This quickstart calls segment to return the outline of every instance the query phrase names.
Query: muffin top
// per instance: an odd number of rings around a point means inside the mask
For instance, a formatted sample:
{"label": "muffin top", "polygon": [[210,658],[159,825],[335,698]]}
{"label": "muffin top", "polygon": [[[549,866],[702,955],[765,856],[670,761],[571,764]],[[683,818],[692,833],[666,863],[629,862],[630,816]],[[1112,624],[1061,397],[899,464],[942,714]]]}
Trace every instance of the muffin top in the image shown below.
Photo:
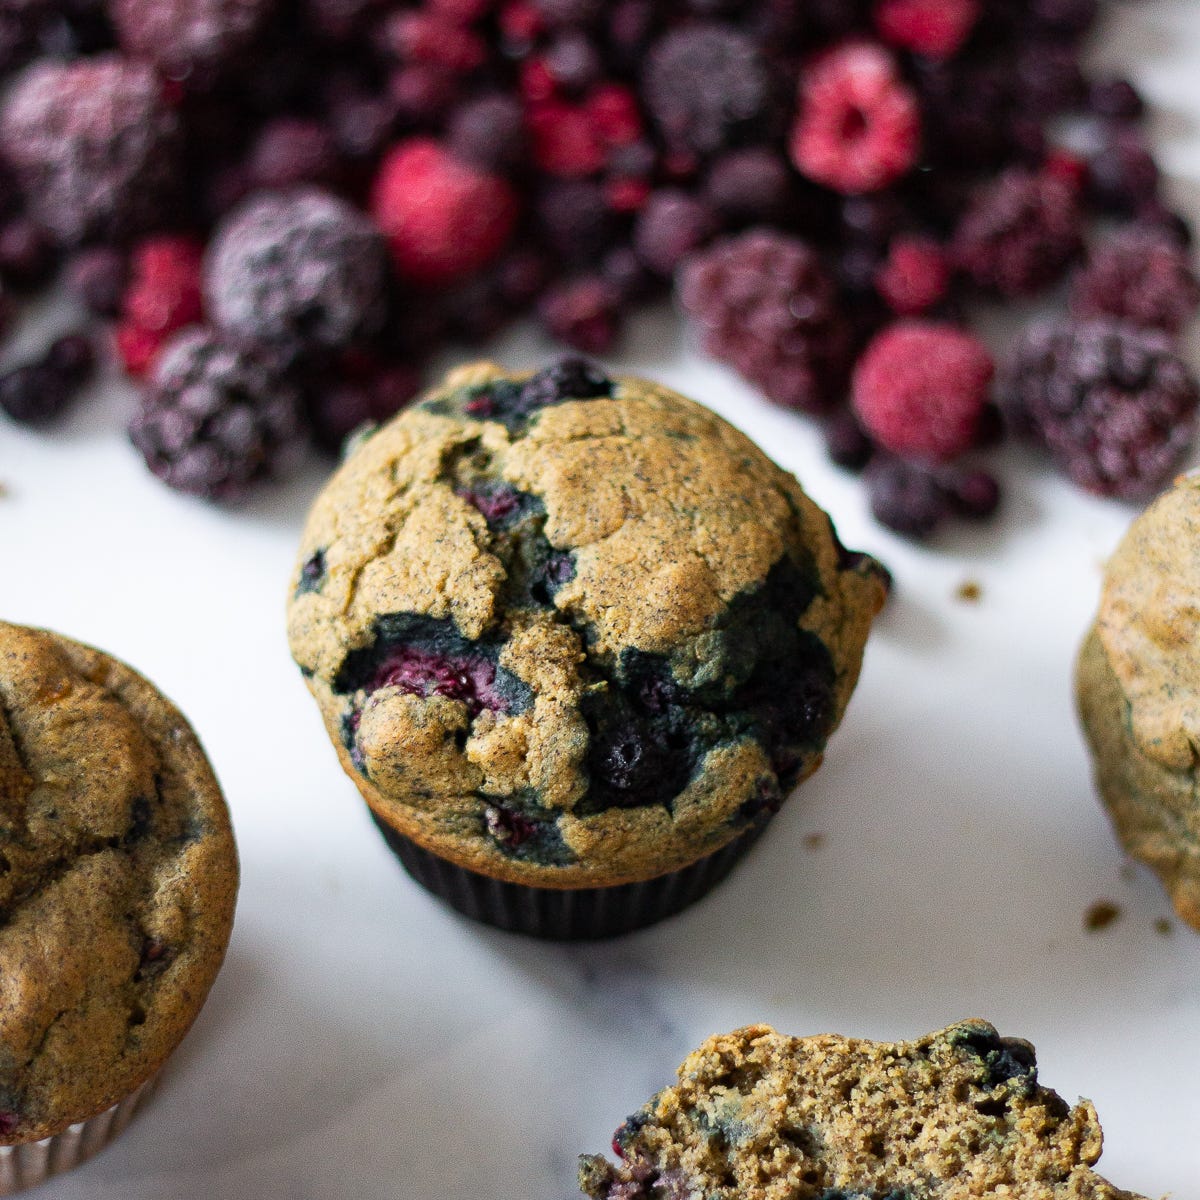
{"label": "muffin top", "polygon": [[1101,1154],[1102,1136],[1093,1105],[1085,1100],[1072,1107],[1038,1082],[1034,1048],[1024,1041],[1003,1038],[985,1021],[968,1021],[912,1042],[889,1044],[827,1036],[791,1039],[762,1024],[710,1039],[681,1065],[678,1084],[663,1091],[619,1128],[613,1142],[622,1159],[616,1167],[596,1155],[582,1158],[580,1177],[584,1193],[598,1200],[648,1200],[652,1197],[703,1197],[707,1200],[955,1200],[1002,1195],[1028,1200],[1137,1200],[1090,1170]]}
{"label": "muffin top", "polygon": [[1200,526],[1200,473],[1185,475],[1134,522],[1106,569],[1097,633],[1130,707],[1129,724],[1139,750],[1168,769],[1193,769],[1200,738]]}
{"label": "muffin top", "polygon": [[53,633],[0,623],[0,1042],[0,1145],[38,1140],[106,1110],[150,1077],[186,1033],[218,971],[230,935],[238,880],[236,853],[228,813],[205,754],[183,716],[146,680],[112,657]]}
{"label": "muffin top", "polygon": [[289,609],[289,640],[348,772],[381,819],[435,853],[498,879],[550,887],[600,886],[650,878],[700,859],[767,817],[799,779],[814,769],[856,682],[868,629],[886,591],[878,564],[842,549],[826,516],[754,444],[712,412],[655,384],[632,378],[610,380],[585,363],[567,361],[525,378],[484,363],[465,368],[358,446],[320,494],[307,523]]}

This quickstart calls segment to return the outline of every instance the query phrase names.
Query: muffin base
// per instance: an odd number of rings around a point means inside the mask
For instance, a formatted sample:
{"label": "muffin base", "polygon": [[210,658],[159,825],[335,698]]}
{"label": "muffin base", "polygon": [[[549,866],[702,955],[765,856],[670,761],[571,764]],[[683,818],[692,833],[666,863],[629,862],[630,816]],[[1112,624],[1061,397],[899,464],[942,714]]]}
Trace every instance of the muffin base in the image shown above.
{"label": "muffin base", "polygon": [[604,887],[560,889],[542,888],[504,882],[454,864],[425,849],[387,825],[373,810],[368,810],[384,838],[409,875],[424,888],[463,915],[496,928],[541,939],[561,941],[591,941],[619,936],[654,924],[684,910],[723,881],[759,838],[770,819],[753,827],[716,852],[677,871],[635,883]]}
{"label": "muffin base", "polygon": [[73,1124],[61,1132],[38,1141],[0,1147],[0,1197],[13,1195],[82,1164],[107,1146],[123,1132],[153,1090],[158,1080],[157,1073],[116,1104],[92,1118]]}

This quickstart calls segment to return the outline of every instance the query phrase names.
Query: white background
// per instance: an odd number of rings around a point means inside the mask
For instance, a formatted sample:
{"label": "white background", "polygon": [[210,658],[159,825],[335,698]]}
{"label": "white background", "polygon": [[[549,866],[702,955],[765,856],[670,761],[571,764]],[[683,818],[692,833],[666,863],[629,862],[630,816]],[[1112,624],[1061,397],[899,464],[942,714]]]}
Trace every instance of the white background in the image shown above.
{"label": "white background", "polygon": [[[121,432],[131,399],[120,385],[100,389],[51,437],[0,426],[0,617],[51,627],[109,650],[145,672],[182,706],[205,741],[232,806],[244,867],[238,922],[223,974],[155,1100],[111,1150],[37,1194],[67,1200],[302,1200],[563,1200],[574,1193],[574,1155],[604,1149],[616,1124],[671,1078],[678,1061],[708,1034],[765,1019],[788,1033],[907,1038],[976,1014],[1038,1044],[1044,1082],[1097,1103],[1108,1137],[1102,1168],[1115,1183],[1153,1196],[1200,1197],[1200,937],[1173,920],[1169,937],[1154,930],[1170,908],[1150,872],[1125,868],[1094,795],[1069,691],[1073,655],[1096,602],[1100,567],[1134,512],[1075,493],[1018,450],[1003,453],[1009,491],[1004,520],[983,531],[960,526],[929,550],[908,546],[871,524],[858,482],[826,465],[815,431],[699,357],[668,313],[643,320],[612,367],[654,375],[710,404],[753,435],[835,515],[846,543],[876,552],[895,569],[899,591],[872,639],[861,686],[822,771],[801,790],[729,883],[677,920],[606,946],[545,946],[471,925],[443,909],[401,873],[339,768],[285,645],[282,609],[299,528],[324,466],[232,513],[170,494],[145,472]],[[1157,107],[1155,129],[1179,204],[1200,220],[1200,5],[1181,0],[1120,6],[1098,54],[1135,75]],[[1122,919],[1105,933],[1085,933],[1084,912],[1101,897],[1119,905]],[[533,366],[548,348],[524,336],[495,349],[508,363]],[[977,605],[954,597],[967,578],[983,586]]]}

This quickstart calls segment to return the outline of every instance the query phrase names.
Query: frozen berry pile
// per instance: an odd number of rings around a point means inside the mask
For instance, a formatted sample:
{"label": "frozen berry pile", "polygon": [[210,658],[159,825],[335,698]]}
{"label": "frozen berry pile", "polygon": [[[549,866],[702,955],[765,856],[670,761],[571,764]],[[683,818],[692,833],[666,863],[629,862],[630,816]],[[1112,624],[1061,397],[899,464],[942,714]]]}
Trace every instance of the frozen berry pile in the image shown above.
{"label": "frozen berry pile", "polygon": [[[1176,348],[1200,304],[1188,223],[1166,205],[1143,125],[1145,103],[1129,80],[1086,74],[1082,46],[1104,8],[1098,0],[115,0],[0,0],[0,324],[23,296],[60,279],[94,321],[0,378],[0,407],[10,420],[51,427],[89,377],[100,333],[142,392],[129,432],[153,473],[180,491],[225,501],[289,470],[310,443],[332,451],[361,422],[385,418],[413,398],[425,358],[442,344],[483,341],[516,316],[530,313],[558,340],[592,355],[610,351],[636,306],[674,291],[706,352],[732,366],[772,401],[824,422],[831,458],[864,476],[876,517],[906,536],[925,538],[951,517],[984,519],[999,507],[1002,491],[980,456],[1010,430],[1038,445],[1068,477],[1097,494],[1141,501],[1166,483],[1194,441],[1200,391]],[[1048,293],[1062,316],[1035,326],[999,364],[969,326],[978,302],[1021,304]],[[1074,147],[1062,145],[1063,118],[1072,118]]]}

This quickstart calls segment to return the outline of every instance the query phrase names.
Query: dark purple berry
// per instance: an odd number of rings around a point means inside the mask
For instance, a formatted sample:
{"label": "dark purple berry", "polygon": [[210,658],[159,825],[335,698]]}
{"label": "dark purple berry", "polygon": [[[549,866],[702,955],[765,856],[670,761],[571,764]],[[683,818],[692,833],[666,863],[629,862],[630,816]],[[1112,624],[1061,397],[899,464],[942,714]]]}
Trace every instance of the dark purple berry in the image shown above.
{"label": "dark purple berry", "polygon": [[1167,484],[1195,438],[1200,392],[1193,374],[1175,352],[1167,335],[1118,322],[1095,320],[1044,325],[1032,328],[1021,342],[1000,387],[1000,401],[1015,428],[1050,451],[1057,465],[1078,485],[1096,494],[1138,501],[1150,497]]}
{"label": "dark purple berry", "polygon": [[952,252],[957,265],[981,288],[1009,298],[1033,294],[1057,281],[1082,248],[1082,225],[1076,192],[1068,182],[1050,175],[1011,170],[981,189],[955,231]]}
{"label": "dark purple berry", "polygon": [[1117,120],[1137,120],[1145,114],[1145,103],[1140,93],[1127,78],[1107,78],[1093,82],[1088,91],[1087,106],[1090,111],[1100,117]]}
{"label": "dark purple berry", "polygon": [[601,80],[604,67],[597,48],[584,34],[575,29],[564,33],[555,38],[542,54],[542,61],[557,85],[567,92],[582,95]]}
{"label": "dark purple berry", "polygon": [[880,523],[897,533],[921,541],[932,535],[950,512],[950,501],[934,475],[925,467],[893,458],[876,458],[867,469],[866,477],[872,513]]}
{"label": "dark purple berry", "polygon": [[582,400],[612,396],[615,385],[600,369],[584,359],[568,356],[532,376],[521,386],[520,403],[524,411],[528,412],[572,400]]}
{"label": "dark purple berry", "polygon": [[829,417],[824,426],[826,451],[833,462],[847,470],[858,472],[866,468],[875,453],[875,446],[850,409],[845,409]]}
{"label": "dark purple berry", "polygon": [[72,392],[65,378],[43,361],[15,367],[0,375],[0,408],[15,422],[30,425],[43,425],[51,422],[64,412],[72,399]]}
{"label": "dark purple berry", "polygon": [[621,329],[621,295],[614,286],[600,276],[585,275],[550,285],[543,293],[538,304],[538,314],[547,330],[553,337],[586,354],[600,354],[612,348]]}
{"label": "dark purple berry", "polygon": [[314,441],[322,449],[332,454],[338,454],[349,436],[362,426],[381,423],[389,419],[411,402],[420,389],[421,377],[417,368],[403,365],[393,365],[365,378],[322,381],[310,390],[307,401],[307,411]]}
{"label": "dark purple berry", "polygon": [[722,241],[690,261],[679,277],[680,303],[698,328],[703,348],[715,358],[727,362],[778,404],[808,412],[826,411],[844,388],[852,334],[844,316],[836,284],[818,253],[806,243],[773,230],[757,229]]}
{"label": "dark purple berry", "polygon": [[1108,142],[1089,160],[1089,198],[1102,211],[1119,215],[1131,215],[1154,203],[1158,197],[1160,173],[1154,158],[1140,133],[1131,127],[1122,127],[1113,130]]}
{"label": "dark purple berry", "polygon": [[967,518],[981,520],[989,518],[997,511],[1001,500],[1001,487],[995,476],[984,470],[971,470],[955,473],[943,481],[943,485],[955,512]]}
{"label": "dark purple berry", "polygon": [[720,213],[731,220],[752,223],[779,221],[785,217],[793,194],[793,177],[783,159],[776,153],[764,146],[731,151],[723,155],[712,164],[704,184],[706,200]]}
{"label": "dark purple berry", "polygon": [[66,271],[66,283],[69,290],[81,300],[91,314],[104,318],[112,318],[119,315],[128,277],[128,264],[125,255],[117,249],[104,246],[96,246],[77,251],[68,261]]}
{"label": "dark purple berry", "polygon": [[523,111],[517,98],[495,91],[470,101],[456,110],[451,119],[448,131],[449,146],[455,155],[488,171],[510,172],[520,165],[527,147]]}
{"label": "dark purple berry", "polygon": [[68,387],[79,387],[89,380],[95,368],[96,358],[93,344],[86,334],[77,332],[61,336],[51,343],[45,358],[46,365],[61,376]]}
{"label": "dark purple berry", "polygon": [[246,164],[246,183],[252,188],[283,190],[302,185],[333,185],[338,183],[341,167],[333,135],[327,126],[317,121],[304,118],[281,117],[267,123],[259,132],[251,147]]}
{"label": "dark purple berry", "polygon": [[56,266],[56,255],[53,247],[39,226],[28,218],[19,217],[0,227],[0,279],[15,289],[35,289],[47,283]]}
{"label": "dark purple berry", "polygon": [[162,74],[192,90],[204,90],[239,66],[254,68],[257,64],[246,63],[246,55],[279,5],[277,0],[105,0],[122,49],[129,57],[151,62]]}
{"label": "dark purple berry", "polygon": [[208,315],[218,326],[237,336],[293,354],[345,348],[378,329],[382,321],[388,275],[387,253],[381,234],[365,216],[338,198],[312,188],[289,193],[258,195],[231,213],[217,230],[205,256],[205,289]]}
{"label": "dark purple berry", "polygon": [[179,180],[175,162],[180,130],[177,115],[164,104],[160,82],[151,68],[109,54],[68,63],[41,61],[22,74],[0,108],[0,148],[15,171],[32,217],[59,243],[69,245],[91,238],[121,239],[162,222],[169,212],[169,200]]}
{"label": "dark purple berry", "polygon": [[237,500],[260,481],[288,474],[302,458],[307,437],[298,393],[281,374],[277,363],[242,345],[225,342],[217,332],[193,328],[175,336],[158,358],[151,383],[130,425],[130,436],[152,472],[175,490],[212,500]]}
{"label": "dark purple berry", "polygon": [[702,246],[717,232],[718,222],[712,209],[702,201],[678,188],[664,188],[653,193],[639,214],[634,229],[634,246],[647,267],[663,276],[670,276],[687,256]]}
{"label": "dark purple berry", "polygon": [[780,92],[771,66],[763,50],[752,38],[725,24],[686,25],[669,32],[653,46],[646,64],[643,82],[643,99],[667,145],[705,155],[776,132],[783,114]]}

